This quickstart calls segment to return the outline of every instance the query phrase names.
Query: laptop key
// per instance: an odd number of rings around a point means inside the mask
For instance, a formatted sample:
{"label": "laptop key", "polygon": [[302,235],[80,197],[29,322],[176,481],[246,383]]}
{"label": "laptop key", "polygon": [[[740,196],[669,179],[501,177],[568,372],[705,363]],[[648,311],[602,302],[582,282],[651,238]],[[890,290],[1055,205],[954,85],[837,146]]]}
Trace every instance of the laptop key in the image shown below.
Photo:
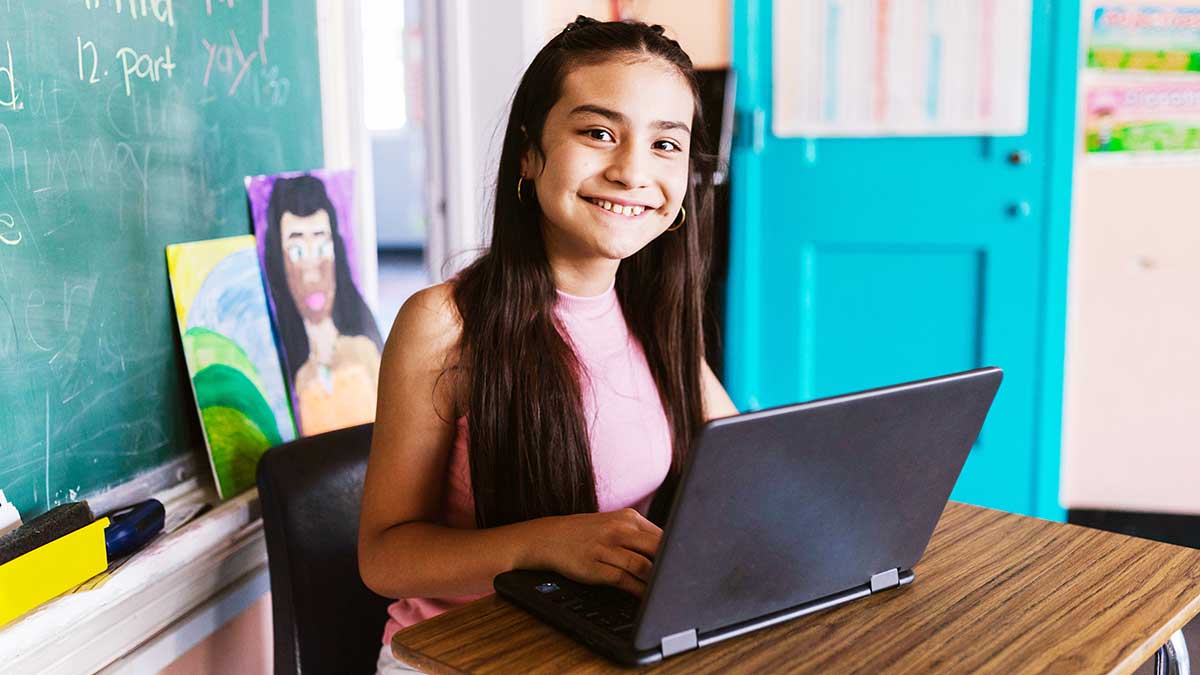
{"label": "laptop key", "polygon": [[623,638],[631,638],[636,624],[631,623],[613,627],[610,630],[617,635]]}

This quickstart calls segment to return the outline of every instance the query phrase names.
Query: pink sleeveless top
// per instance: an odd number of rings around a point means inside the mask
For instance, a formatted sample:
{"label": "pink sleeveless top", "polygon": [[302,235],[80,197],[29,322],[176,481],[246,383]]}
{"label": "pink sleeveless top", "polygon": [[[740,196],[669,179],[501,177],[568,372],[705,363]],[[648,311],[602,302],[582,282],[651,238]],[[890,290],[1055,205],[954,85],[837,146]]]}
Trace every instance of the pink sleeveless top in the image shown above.
{"label": "pink sleeveless top", "polygon": [[[590,443],[599,508],[602,512],[634,507],[645,515],[655,491],[667,474],[671,459],[671,435],[663,408],[641,345],[627,328],[614,287],[596,297],[577,297],[560,292],[556,310],[583,367],[582,396]],[[467,422],[465,417],[458,419],[455,440],[448,466],[442,503],[444,525],[468,530],[475,527],[473,498],[470,479]],[[388,608],[389,617],[382,641],[387,645],[396,631],[478,598],[483,595],[454,598],[401,598]]]}

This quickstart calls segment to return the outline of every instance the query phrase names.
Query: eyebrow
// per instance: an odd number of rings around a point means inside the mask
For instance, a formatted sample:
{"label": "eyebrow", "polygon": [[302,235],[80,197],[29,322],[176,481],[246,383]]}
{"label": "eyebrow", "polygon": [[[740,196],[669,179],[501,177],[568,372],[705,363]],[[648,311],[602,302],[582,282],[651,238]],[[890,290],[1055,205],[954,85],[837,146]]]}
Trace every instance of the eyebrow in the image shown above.
{"label": "eyebrow", "polygon": [[302,237],[306,235],[328,235],[331,233],[323,228],[297,228],[290,231],[285,237],[289,239],[297,237]]}
{"label": "eyebrow", "polygon": [[[596,105],[586,104],[578,106],[571,110],[570,115],[591,113],[607,118],[618,124],[629,124],[629,118],[622,113]],[[675,129],[680,130],[690,135],[690,129],[688,125],[682,122],[661,120],[656,120],[650,125],[657,129],[664,130]]]}

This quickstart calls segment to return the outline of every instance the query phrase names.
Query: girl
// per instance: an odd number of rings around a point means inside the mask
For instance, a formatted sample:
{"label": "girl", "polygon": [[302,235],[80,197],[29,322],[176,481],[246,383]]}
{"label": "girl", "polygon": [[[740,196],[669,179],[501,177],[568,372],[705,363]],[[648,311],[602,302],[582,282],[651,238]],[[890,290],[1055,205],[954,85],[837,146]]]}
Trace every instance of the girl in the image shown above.
{"label": "girl", "polygon": [[701,320],[711,211],[711,164],[705,148],[697,85],[690,58],[658,26],[577,18],[541,50],[524,74],[514,97],[500,157],[491,248],[453,280],[417,293],[402,307],[384,348],[376,426],[364,491],[359,543],[360,571],[373,591],[399,600],[390,607],[379,664],[381,671],[402,667],[390,653],[393,632],[487,593],[496,574],[514,568],[550,569],[584,583],[609,584],[639,595],[646,588],[661,530],[684,453],[705,420],[738,412],[704,360]]}

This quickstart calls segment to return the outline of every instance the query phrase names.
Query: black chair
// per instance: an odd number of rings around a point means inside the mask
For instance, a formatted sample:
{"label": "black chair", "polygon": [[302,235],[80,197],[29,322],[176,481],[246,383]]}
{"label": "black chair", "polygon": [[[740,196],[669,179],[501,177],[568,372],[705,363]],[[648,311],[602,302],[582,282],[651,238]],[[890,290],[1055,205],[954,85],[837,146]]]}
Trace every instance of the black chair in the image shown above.
{"label": "black chair", "polygon": [[358,572],[357,535],[362,493],[373,427],[367,424],[297,440],[265,452],[257,467],[257,479],[268,554],[274,630],[274,670],[279,675],[295,673],[374,673],[389,601],[365,587]]}

